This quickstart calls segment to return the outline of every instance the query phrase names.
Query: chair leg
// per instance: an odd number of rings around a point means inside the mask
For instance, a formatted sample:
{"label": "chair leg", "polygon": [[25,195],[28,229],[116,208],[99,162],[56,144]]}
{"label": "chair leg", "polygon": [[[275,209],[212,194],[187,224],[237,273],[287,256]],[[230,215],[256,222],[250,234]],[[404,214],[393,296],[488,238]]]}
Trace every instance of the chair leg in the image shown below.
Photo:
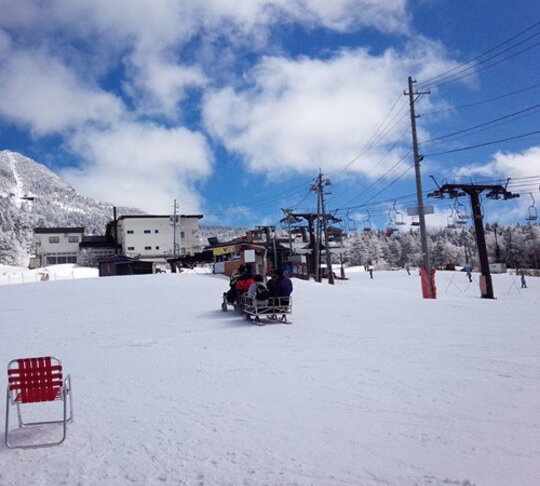
{"label": "chair leg", "polygon": [[67,397],[68,394],[69,396],[69,415],[67,419],[67,422],[72,423],[73,421],[73,401],[72,388],[70,375],[67,375],[67,376],[64,383],[64,388],[65,392],[64,401],[66,401]]}
{"label": "chair leg", "polygon": [[9,442],[9,419],[10,405],[10,400],[9,389],[8,389],[6,397],[6,406],[5,427],[5,441],[6,447],[11,448],[12,448],[11,444]]}
{"label": "chair leg", "polygon": [[[65,441],[67,434],[67,423],[73,421],[73,403],[71,389],[71,384],[69,379],[69,386],[65,386],[62,391],[63,411],[63,419],[55,421],[41,422],[25,423],[22,421],[22,417],[20,409],[20,404],[16,403],[19,420],[19,427],[28,427],[53,424],[62,424],[62,436],[59,441],[47,443],[22,445],[14,445],[9,442],[9,416],[11,404],[10,395],[8,389],[6,400],[5,440],[6,448],[13,449],[17,448],[21,449],[40,448],[58,445]],[[69,394],[69,417],[68,414],[68,396]]]}
{"label": "chair leg", "polygon": [[26,425],[23,421],[22,419],[22,415],[19,402],[16,405],[18,420],[18,424],[20,428],[25,426]]}

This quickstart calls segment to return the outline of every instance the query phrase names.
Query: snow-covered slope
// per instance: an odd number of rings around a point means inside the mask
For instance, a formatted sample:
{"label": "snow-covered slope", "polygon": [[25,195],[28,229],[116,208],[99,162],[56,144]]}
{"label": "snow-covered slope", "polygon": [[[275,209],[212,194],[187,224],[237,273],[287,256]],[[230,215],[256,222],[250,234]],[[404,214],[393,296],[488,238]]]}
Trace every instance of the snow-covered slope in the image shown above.
{"label": "snow-covered slope", "polygon": [[[496,300],[480,299],[477,273],[471,285],[463,272],[438,273],[439,299],[421,300],[418,272],[376,272],[372,280],[367,273],[347,271],[349,279],[334,286],[295,280],[293,325],[272,324],[261,328],[242,320],[236,313],[220,311],[221,294],[227,287],[227,280],[217,275],[190,273],[52,281],[2,287],[2,338],[0,342],[0,364],[15,358],[50,354],[58,356],[73,379],[75,422],[69,425],[67,439],[61,446],[37,450],[8,450],[0,444],[0,485],[164,486],[537,486],[540,475],[540,335],[537,316],[540,303],[540,278],[528,278],[528,288],[522,290],[514,275],[494,275]],[[13,441],[52,438],[59,430],[15,430]]]}

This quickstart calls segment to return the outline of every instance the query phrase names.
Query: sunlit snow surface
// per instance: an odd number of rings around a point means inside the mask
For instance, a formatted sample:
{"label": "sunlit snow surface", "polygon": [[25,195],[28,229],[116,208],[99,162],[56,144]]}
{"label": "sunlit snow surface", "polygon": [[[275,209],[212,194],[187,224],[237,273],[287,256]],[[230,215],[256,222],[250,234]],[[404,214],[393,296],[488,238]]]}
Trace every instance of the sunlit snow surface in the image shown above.
{"label": "sunlit snow surface", "polygon": [[[72,377],[76,416],[63,445],[46,449],[10,450],[0,445],[0,486],[43,485],[344,486],[537,486],[540,482],[540,278],[529,277],[524,290],[514,275],[493,275],[496,300],[479,299],[478,273],[471,285],[463,272],[438,272],[438,300],[422,300],[418,272],[375,272],[373,279],[359,269],[346,270],[349,279],[334,286],[294,280],[292,325],[274,324],[261,327],[248,323],[233,311],[221,312],[221,295],[227,288],[227,279],[201,271],[132,277],[78,278],[96,276],[98,271],[69,266],[48,267],[49,281],[41,281],[38,272],[2,268],[0,364],[17,357],[56,355]],[[13,442],[56,438],[59,430],[51,427],[13,431]],[[27,272],[27,282],[15,285],[15,275]]]}

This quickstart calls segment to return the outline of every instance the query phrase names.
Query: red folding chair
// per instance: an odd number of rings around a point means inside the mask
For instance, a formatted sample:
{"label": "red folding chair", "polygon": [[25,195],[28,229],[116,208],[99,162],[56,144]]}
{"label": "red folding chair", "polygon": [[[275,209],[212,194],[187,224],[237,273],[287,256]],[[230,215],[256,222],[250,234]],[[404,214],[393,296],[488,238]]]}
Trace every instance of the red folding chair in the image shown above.
{"label": "red folding chair", "polygon": [[[58,445],[66,439],[67,423],[73,421],[73,413],[72,392],[70,374],[63,380],[62,363],[55,357],[36,357],[32,358],[17,359],[10,361],[8,365],[8,382],[6,402],[5,443],[8,448],[32,448]],[[19,428],[52,424],[63,424],[63,434],[60,440],[55,442],[35,443],[23,445],[15,445],[9,442],[9,416],[10,408],[15,405],[17,410]],[[53,402],[59,400],[63,401],[63,420],[57,420],[34,422],[24,422],[22,417],[21,406],[42,402]],[[68,413],[68,398],[69,400],[69,416]]]}

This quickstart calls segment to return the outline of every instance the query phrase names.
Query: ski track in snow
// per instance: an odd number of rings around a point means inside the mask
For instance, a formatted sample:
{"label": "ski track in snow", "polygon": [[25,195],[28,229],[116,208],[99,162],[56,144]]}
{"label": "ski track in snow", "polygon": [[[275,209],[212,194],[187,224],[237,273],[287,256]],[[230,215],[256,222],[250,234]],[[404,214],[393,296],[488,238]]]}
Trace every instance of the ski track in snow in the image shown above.
{"label": "ski track in snow", "polygon": [[16,167],[15,159],[11,153],[8,153],[9,160],[11,169],[16,183],[14,188],[11,189],[14,195],[14,200],[17,207],[20,207],[21,205],[22,198],[24,194],[22,183],[17,170]]}

